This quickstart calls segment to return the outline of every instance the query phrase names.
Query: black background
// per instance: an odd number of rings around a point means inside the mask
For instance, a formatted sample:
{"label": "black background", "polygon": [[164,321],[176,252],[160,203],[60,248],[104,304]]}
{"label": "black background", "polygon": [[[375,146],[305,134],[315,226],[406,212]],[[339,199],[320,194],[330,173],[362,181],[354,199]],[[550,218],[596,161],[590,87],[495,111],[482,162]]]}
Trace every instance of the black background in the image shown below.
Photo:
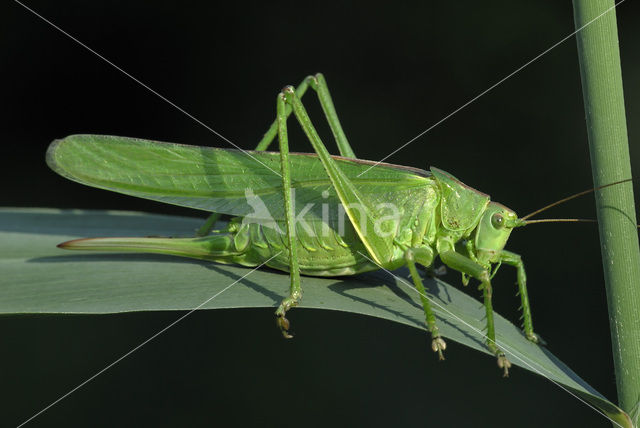
{"label": "black background", "polygon": [[[286,84],[297,84],[307,73],[324,72],[348,137],[360,158],[379,160],[575,30],[570,2],[422,2],[375,6],[371,3],[112,1],[27,2],[30,7],[243,148],[252,149],[274,117],[276,93]],[[35,419],[31,425],[160,425],[319,426],[324,425],[475,426],[611,426],[602,417],[547,380],[515,367],[509,380],[502,380],[492,358],[451,343],[444,363],[437,363],[422,331],[374,319],[339,313],[299,309],[290,315],[299,335],[292,341],[281,340],[269,310],[201,310]],[[10,0],[2,7],[3,25],[0,41],[2,96],[2,205],[135,210],[199,216],[196,212],[79,186],[50,172],[43,161],[49,141],[74,133],[101,133],[228,148],[224,141]],[[389,162],[423,168],[433,164],[523,214],[592,185],[575,40],[570,39],[390,158]],[[507,248],[525,257],[536,330],[546,338],[550,350],[607,397],[615,401],[615,387],[597,229],[591,225],[539,225],[514,232]],[[18,424],[177,318],[179,313],[147,313],[104,316],[37,316],[5,317],[0,320],[2,424]],[[617,10],[632,162],[640,155],[633,145],[638,139],[640,106],[639,6],[627,1]],[[513,271],[504,267],[495,280],[496,309],[515,322],[518,316]],[[588,197],[551,211],[548,216],[594,217],[593,200]],[[331,136],[311,95],[306,102],[323,136]],[[297,129],[291,131],[292,151],[311,150]],[[449,274],[448,281],[459,284],[459,275]]]}

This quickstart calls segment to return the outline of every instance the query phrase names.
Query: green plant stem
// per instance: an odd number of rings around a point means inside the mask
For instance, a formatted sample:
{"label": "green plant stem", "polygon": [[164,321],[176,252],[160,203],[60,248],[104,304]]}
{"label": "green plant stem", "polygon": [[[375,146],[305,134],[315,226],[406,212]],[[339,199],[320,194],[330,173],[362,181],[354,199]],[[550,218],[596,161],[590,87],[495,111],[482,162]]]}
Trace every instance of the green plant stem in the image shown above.
{"label": "green plant stem", "polygon": [[[614,6],[614,0],[573,0],[576,30],[588,25],[577,33],[577,40],[594,186],[599,186],[631,177],[631,170],[628,146],[615,8],[589,24],[595,18]],[[595,194],[611,332],[618,398],[622,409],[629,412],[640,397],[640,258],[632,182],[600,190]]]}

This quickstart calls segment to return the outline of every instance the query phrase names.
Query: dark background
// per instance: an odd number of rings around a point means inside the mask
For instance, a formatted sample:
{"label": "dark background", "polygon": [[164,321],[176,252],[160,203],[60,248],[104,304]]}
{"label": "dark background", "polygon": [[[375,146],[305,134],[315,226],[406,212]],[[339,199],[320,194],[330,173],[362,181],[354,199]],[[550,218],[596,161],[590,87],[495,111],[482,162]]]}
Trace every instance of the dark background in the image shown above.
{"label": "dark background", "polygon": [[[428,2],[379,6],[370,3],[255,2],[85,1],[52,2],[25,0],[30,7],[243,148],[252,149],[274,117],[276,93],[286,84],[297,84],[307,73],[324,72],[348,137],[360,158],[379,160],[574,30],[571,2]],[[472,426],[611,426],[603,417],[546,380],[515,367],[509,380],[501,379],[492,358],[450,342],[445,363],[436,363],[423,331],[384,321],[339,313],[299,309],[290,315],[298,333],[294,341],[281,340],[270,309],[199,311],[34,420],[31,425],[160,425],[319,426],[323,425]],[[0,10],[3,20],[0,41],[2,96],[2,206],[120,209],[189,215],[200,213],[80,186],[50,172],[43,161],[49,141],[74,133],[100,133],[224,147],[229,145],[14,2],[6,1]],[[523,214],[592,185],[575,40],[569,40],[390,158],[389,162],[423,168],[434,164]],[[514,232],[507,248],[524,255],[536,329],[548,341],[550,350],[607,397],[615,401],[615,388],[597,230],[593,225],[539,225]],[[39,316],[5,317],[1,321],[2,425],[18,424],[180,316],[176,313],[144,313],[106,316]],[[640,107],[639,5],[626,1],[617,11],[632,161],[636,160]],[[518,318],[514,271],[505,267],[495,279],[495,308],[514,322]],[[549,212],[549,216],[594,217],[593,199],[588,197]],[[306,102],[327,142],[330,135],[312,95]],[[298,130],[291,130],[292,150],[310,151]],[[459,284],[459,275],[451,274],[447,280]]]}

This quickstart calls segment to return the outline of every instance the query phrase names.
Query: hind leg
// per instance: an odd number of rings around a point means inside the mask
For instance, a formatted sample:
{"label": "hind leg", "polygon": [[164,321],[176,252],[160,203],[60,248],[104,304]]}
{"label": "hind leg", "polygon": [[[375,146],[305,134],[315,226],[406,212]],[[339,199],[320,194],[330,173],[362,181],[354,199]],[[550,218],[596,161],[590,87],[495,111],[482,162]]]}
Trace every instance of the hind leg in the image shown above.
{"label": "hind leg", "polygon": [[[326,81],[320,72],[315,75],[306,77],[295,90],[296,96],[301,99],[304,95],[309,87],[316,91],[322,108],[326,116],[333,134],[336,140],[340,154],[345,157],[356,158],[355,154],[346,137],[343,130],[336,112]],[[272,124],[254,150],[259,151],[266,151],[278,133],[278,118]],[[213,213],[207,219],[203,225],[196,231],[196,236],[205,236],[209,234],[221,216],[217,213]],[[285,104],[285,115],[287,119],[292,112],[292,108],[289,104]]]}

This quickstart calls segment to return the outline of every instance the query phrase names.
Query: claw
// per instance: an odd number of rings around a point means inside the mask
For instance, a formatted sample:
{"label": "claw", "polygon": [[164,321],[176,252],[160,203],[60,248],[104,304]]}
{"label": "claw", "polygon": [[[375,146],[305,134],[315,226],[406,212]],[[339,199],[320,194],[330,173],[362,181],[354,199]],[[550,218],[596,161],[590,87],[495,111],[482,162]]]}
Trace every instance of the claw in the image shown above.
{"label": "claw", "polygon": [[288,319],[283,314],[281,315],[277,315],[277,324],[280,329],[282,334],[284,338],[288,339],[293,338],[293,335],[289,333],[290,324]]}
{"label": "claw", "polygon": [[293,337],[293,335],[289,333],[290,324],[289,320],[285,316],[287,311],[293,307],[297,306],[301,298],[301,292],[296,292],[298,293],[293,293],[288,297],[283,300],[277,309],[275,313],[277,320],[277,324],[285,338],[289,339]]}
{"label": "claw", "polygon": [[446,360],[445,359],[443,353],[443,352],[446,348],[446,343],[439,335],[438,337],[434,337],[432,340],[432,349],[433,351],[438,353],[438,357],[440,361]]}
{"label": "claw", "polygon": [[509,369],[511,368],[511,364],[504,354],[500,353],[497,357],[497,364],[500,369],[503,369],[503,377],[509,377]]}
{"label": "claw", "polygon": [[539,335],[535,333],[531,332],[532,333],[526,333],[525,335],[528,340],[534,343],[541,345],[545,345],[547,344],[545,340]]}

